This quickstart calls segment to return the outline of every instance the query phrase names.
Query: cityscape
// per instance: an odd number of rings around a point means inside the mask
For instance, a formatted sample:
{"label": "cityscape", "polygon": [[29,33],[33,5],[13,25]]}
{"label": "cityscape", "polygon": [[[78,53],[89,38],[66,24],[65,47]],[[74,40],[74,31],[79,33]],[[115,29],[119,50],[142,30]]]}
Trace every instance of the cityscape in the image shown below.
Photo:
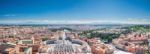
{"label": "cityscape", "polygon": [[[33,25],[4,25],[0,26],[0,50],[1,54],[121,54],[119,53],[128,54],[149,54],[150,50],[150,29],[150,25],[108,25],[89,25],[85,24],[85,25],[80,24],[77,25]],[[101,26],[105,26],[106,27],[101,27]],[[89,27],[90,26],[92,27]],[[54,27],[56,28],[53,28]],[[84,28],[86,29],[83,29]]]}
{"label": "cityscape", "polygon": [[150,0],[0,0],[0,54],[150,54]]}

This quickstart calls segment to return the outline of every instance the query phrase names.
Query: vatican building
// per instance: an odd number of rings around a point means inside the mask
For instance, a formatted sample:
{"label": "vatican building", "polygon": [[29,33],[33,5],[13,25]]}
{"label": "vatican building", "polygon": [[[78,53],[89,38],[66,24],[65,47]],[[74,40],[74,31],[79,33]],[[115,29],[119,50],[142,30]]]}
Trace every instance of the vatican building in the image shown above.
{"label": "vatican building", "polygon": [[39,48],[39,53],[42,54],[92,54],[90,46],[87,44],[87,42],[77,39],[74,39],[70,37],[72,36],[67,36],[66,33],[66,31],[61,31],[59,34],[61,35],[57,36],[59,37],[52,40],[48,40],[44,42],[44,48],[43,46],[40,50]]}

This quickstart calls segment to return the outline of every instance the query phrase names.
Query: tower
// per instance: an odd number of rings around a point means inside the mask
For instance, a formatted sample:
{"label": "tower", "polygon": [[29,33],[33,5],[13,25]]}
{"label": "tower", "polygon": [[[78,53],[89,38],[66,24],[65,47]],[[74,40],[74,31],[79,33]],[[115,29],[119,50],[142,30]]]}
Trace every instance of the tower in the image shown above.
{"label": "tower", "polygon": [[33,44],[34,44],[35,39],[32,35],[31,39]]}

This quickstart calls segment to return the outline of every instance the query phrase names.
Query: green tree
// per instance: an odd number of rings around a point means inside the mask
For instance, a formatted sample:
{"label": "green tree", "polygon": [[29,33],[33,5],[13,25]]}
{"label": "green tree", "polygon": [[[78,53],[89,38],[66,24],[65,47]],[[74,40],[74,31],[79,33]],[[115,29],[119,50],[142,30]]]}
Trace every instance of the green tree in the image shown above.
{"label": "green tree", "polygon": [[42,41],[44,41],[48,40],[48,37],[44,37],[43,39],[42,37]]}

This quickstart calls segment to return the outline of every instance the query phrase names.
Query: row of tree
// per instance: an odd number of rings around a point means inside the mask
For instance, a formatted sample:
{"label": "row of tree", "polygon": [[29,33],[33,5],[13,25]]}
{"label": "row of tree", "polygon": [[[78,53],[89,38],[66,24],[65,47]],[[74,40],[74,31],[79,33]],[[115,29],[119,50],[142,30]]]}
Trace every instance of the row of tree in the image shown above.
{"label": "row of tree", "polygon": [[86,37],[90,39],[91,38],[95,38],[93,37],[99,38],[106,43],[108,43],[112,42],[112,40],[119,37],[120,35],[120,33],[115,34],[117,33],[101,33],[94,30],[87,30],[89,31],[84,31],[78,35]]}

